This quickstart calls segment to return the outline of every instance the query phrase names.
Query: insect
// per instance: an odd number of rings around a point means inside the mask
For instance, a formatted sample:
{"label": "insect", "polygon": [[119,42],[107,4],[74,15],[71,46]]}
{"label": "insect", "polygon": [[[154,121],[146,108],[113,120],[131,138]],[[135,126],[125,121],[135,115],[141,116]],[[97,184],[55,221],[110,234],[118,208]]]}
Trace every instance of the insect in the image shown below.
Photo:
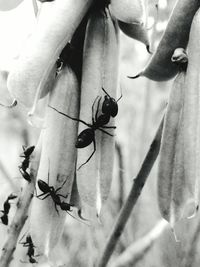
{"label": "insect", "polygon": [[[94,147],[93,151],[87,160],[80,166],[79,166],[78,170],[90,160],[94,154],[96,150],[95,131],[98,130],[110,136],[114,136],[103,129],[116,129],[116,127],[114,126],[104,126],[109,122],[110,118],[110,115],[105,113],[99,116],[98,115],[99,107],[101,99],[101,97],[97,97],[94,102],[92,106],[92,124],[87,123],[84,121],[80,119],[74,118],[64,113],[49,105],[49,107],[53,109],[60,114],[65,116],[75,121],[77,121],[82,123],[88,127],[79,134],[75,145],[76,148],[83,148],[88,146],[93,142]],[[97,104],[97,108],[95,114],[94,113],[94,107],[97,100],[98,100]]]}
{"label": "insect", "polygon": [[[26,254],[29,258],[29,262],[32,263],[38,263],[35,258],[36,257],[35,252],[35,247],[34,245],[30,234],[29,233],[26,237],[25,241],[23,242],[18,242],[24,246],[22,247],[27,247],[28,249]],[[21,260],[21,262],[26,263],[26,262]],[[21,240],[22,240],[24,236],[22,236]],[[38,254],[37,256],[39,256]]]}
{"label": "insect", "polygon": [[23,154],[22,154],[19,156],[24,158],[24,159],[19,167],[19,170],[23,177],[23,178],[29,182],[31,181],[31,179],[29,173],[27,171],[28,166],[29,168],[30,161],[30,157],[33,152],[35,148],[35,146],[30,146],[26,148],[25,146],[22,146],[23,150]]}
{"label": "insect", "polygon": [[[71,205],[67,203],[61,201],[61,197],[66,198],[68,197],[68,194],[65,196],[57,192],[63,187],[66,182],[66,179],[63,183],[62,186],[61,186],[56,189],[53,186],[49,186],[49,171],[48,173],[48,183],[40,179],[39,178],[38,183],[37,181],[39,189],[43,192],[39,195],[37,195],[37,199],[38,198],[42,200],[43,200],[50,196],[52,199],[55,205],[55,208],[58,214],[58,212],[57,205],[58,207],[59,205],[62,210],[71,211],[70,209]],[[41,198],[42,197],[44,198]]]}
{"label": "insect", "polygon": [[121,96],[116,100],[108,94],[104,88],[102,87],[103,92],[107,95],[104,96],[104,100],[102,106],[102,113],[105,114],[106,114],[112,117],[116,117],[116,116],[118,113],[118,106],[117,102],[122,98],[122,93]]}
{"label": "insect", "polygon": [[3,205],[3,210],[0,211],[4,214],[0,217],[0,218],[2,222],[4,225],[8,225],[8,216],[11,205],[10,207],[10,200],[17,198],[17,196],[13,194],[10,194],[6,200]]}

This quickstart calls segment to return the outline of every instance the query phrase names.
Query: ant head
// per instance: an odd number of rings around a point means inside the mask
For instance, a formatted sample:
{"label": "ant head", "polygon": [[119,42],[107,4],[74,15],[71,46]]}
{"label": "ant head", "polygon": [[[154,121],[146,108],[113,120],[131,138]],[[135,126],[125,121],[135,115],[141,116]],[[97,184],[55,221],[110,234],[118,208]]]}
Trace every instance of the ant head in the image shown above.
{"label": "ant head", "polygon": [[111,97],[105,96],[104,103],[103,101],[102,108],[102,112],[105,114],[107,114],[113,117],[115,117],[117,115],[118,111],[118,105],[115,99]]}
{"label": "ant head", "polygon": [[30,257],[29,260],[30,263],[39,263],[32,257]]}
{"label": "ant head", "polygon": [[31,243],[32,245],[32,239],[30,234],[29,233],[26,237],[26,242],[30,244]]}
{"label": "ant head", "polygon": [[29,157],[33,152],[35,148],[35,146],[30,146],[28,147],[22,146],[23,149],[23,153],[19,156],[24,157]]}

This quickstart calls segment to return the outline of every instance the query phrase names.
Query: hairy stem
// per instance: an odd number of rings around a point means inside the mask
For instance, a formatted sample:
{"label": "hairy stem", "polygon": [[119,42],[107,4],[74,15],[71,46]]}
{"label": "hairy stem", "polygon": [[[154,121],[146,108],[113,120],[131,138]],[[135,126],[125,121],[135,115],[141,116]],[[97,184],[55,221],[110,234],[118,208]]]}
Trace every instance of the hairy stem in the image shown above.
{"label": "hairy stem", "polygon": [[0,266],[3,267],[8,267],[10,263],[13,258],[13,254],[16,248],[17,241],[20,233],[24,225],[26,220],[28,217],[28,211],[33,195],[35,187],[35,180],[39,164],[40,153],[37,153],[31,162],[30,173],[31,182],[27,183],[22,192],[21,195],[18,200],[16,212],[12,221],[9,227],[7,239],[2,249],[2,253],[0,259]]}

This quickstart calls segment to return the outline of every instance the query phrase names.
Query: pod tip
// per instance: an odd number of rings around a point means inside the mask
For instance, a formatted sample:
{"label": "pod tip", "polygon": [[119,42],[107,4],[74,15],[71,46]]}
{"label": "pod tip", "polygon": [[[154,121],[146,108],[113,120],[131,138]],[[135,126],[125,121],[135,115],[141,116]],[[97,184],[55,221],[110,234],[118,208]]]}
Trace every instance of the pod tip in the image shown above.
{"label": "pod tip", "polygon": [[139,78],[141,75],[141,73],[138,74],[134,76],[127,76],[128,78],[133,79]]}
{"label": "pod tip", "polygon": [[146,45],[146,49],[149,54],[153,54],[153,53],[150,48],[150,45]]}
{"label": "pod tip", "polygon": [[17,105],[17,101],[15,98],[12,103],[9,105],[5,105],[0,103],[0,107],[1,106],[8,108],[12,108],[16,106]]}

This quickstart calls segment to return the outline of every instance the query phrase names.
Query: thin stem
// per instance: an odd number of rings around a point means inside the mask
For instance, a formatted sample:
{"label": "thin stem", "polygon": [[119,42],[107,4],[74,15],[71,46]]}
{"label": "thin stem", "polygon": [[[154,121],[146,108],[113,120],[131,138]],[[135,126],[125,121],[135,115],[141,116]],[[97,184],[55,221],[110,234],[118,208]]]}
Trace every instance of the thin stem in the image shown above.
{"label": "thin stem", "polygon": [[142,165],[136,178],[126,201],[124,205],[121,210],[110,236],[109,237],[105,247],[102,254],[98,267],[102,267],[106,266],[114,250],[118,240],[119,239],[128,220],[133,208],[135,205],[140,195],[144,185],[157,157],[159,153],[164,118],[163,118],[160,124],[154,139],[144,160]]}

